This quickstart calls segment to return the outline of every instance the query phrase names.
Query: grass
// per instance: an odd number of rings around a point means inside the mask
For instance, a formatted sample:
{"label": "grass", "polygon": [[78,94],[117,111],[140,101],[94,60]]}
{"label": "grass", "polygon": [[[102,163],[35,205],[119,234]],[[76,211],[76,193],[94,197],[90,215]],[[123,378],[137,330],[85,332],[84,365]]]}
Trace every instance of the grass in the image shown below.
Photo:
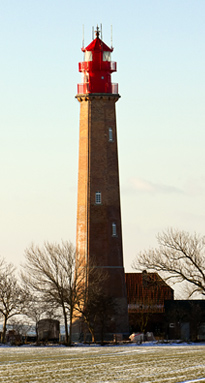
{"label": "grass", "polygon": [[133,346],[101,347],[74,347],[70,348],[58,347],[20,347],[0,348],[0,382],[9,383],[67,383],[71,382],[108,383],[114,382],[137,383],[175,383],[191,381],[196,381],[205,382],[205,346],[156,346],[148,347],[131,345]]}

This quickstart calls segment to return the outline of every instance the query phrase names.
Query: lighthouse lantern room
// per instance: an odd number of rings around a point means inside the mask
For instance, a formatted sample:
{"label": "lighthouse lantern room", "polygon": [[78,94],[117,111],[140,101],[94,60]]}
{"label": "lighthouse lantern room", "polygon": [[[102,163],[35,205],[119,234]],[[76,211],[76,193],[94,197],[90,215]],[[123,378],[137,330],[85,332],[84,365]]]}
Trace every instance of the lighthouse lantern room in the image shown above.
{"label": "lighthouse lantern room", "polygon": [[113,50],[113,48],[108,47],[99,37],[100,32],[97,26],[96,33],[96,37],[85,49],[83,46],[82,50],[84,53],[84,61],[79,63],[79,72],[82,72],[83,76],[83,83],[78,84],[77,91],[78,94],[95,93],[103,93],[118,94],[118,84],[113,84],[111,81],[111,73],[117,71],[117,63],[111,61],[111,53]]}

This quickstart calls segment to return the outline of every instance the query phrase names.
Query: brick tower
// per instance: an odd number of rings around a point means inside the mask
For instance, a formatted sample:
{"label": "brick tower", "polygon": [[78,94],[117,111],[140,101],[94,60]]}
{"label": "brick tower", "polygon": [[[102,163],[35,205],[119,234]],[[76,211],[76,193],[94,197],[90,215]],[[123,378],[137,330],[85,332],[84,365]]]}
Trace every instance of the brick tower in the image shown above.
{"label": "brick tower", "polygon": [[76,97],[80,104],[79,164],[78,177],[77,233],[77,250],[86,265],[91,264],[108,275],[103,287],[104,291],[112,297],[116,309],[110,325],[106,329],[107,339],[113,338],[113,334],[128,334],[128,318],[127,301],[123,260],[120,200],[116,121],[115,104],[120,97],[118,93],[118,84],[111,83],[111,73],[116,71],[116,62],[111,62],[111,53],[114,49],[108,47],[99,37],[99,30],[97,26],[96,37],[86,48],[82,48],[84,55],[84,61],[79,63],[79,70],[83,76],[83,83],[79,84]]}

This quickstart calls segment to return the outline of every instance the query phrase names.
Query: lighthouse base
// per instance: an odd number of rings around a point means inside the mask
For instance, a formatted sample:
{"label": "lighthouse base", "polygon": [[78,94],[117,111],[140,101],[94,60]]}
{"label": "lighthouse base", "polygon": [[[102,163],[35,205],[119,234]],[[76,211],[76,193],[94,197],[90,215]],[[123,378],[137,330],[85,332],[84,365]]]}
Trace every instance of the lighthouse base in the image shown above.
{"label": "lighthouse base", "polygon": [[[86,323],[86,320],[82,316],[77,318],[73,323],[72,330],[72,342],[79,342],[92,343],[99,342],[101,343],[111,341],[121,340],[129,338],[129,327],[127,317],[127,309],[123,310],[122,307],[126,305],[126,300],[122,298],[120,299],[113,299],[113,309],[110,313],[105,311],[103,316],[102,312],[99,313],[98,317],[99,318],[95,317],[95,323]],[[113,311],[114,310],[118,310],[118,315],[113,315]]]}

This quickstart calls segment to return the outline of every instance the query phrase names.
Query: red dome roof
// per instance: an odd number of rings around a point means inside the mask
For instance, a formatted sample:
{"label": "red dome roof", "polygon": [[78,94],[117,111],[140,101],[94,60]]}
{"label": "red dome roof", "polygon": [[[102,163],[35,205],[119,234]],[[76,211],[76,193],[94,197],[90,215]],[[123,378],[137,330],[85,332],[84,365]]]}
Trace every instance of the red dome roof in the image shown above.
{"label": "red dome roof", "polygon": [[101,39],[97,37],[97,38],[94,39],[86,48],[82,48],[82,50],[83,52],[88,51],[107,51],[112,52],[113,50],[113,48],[109,48]]}

